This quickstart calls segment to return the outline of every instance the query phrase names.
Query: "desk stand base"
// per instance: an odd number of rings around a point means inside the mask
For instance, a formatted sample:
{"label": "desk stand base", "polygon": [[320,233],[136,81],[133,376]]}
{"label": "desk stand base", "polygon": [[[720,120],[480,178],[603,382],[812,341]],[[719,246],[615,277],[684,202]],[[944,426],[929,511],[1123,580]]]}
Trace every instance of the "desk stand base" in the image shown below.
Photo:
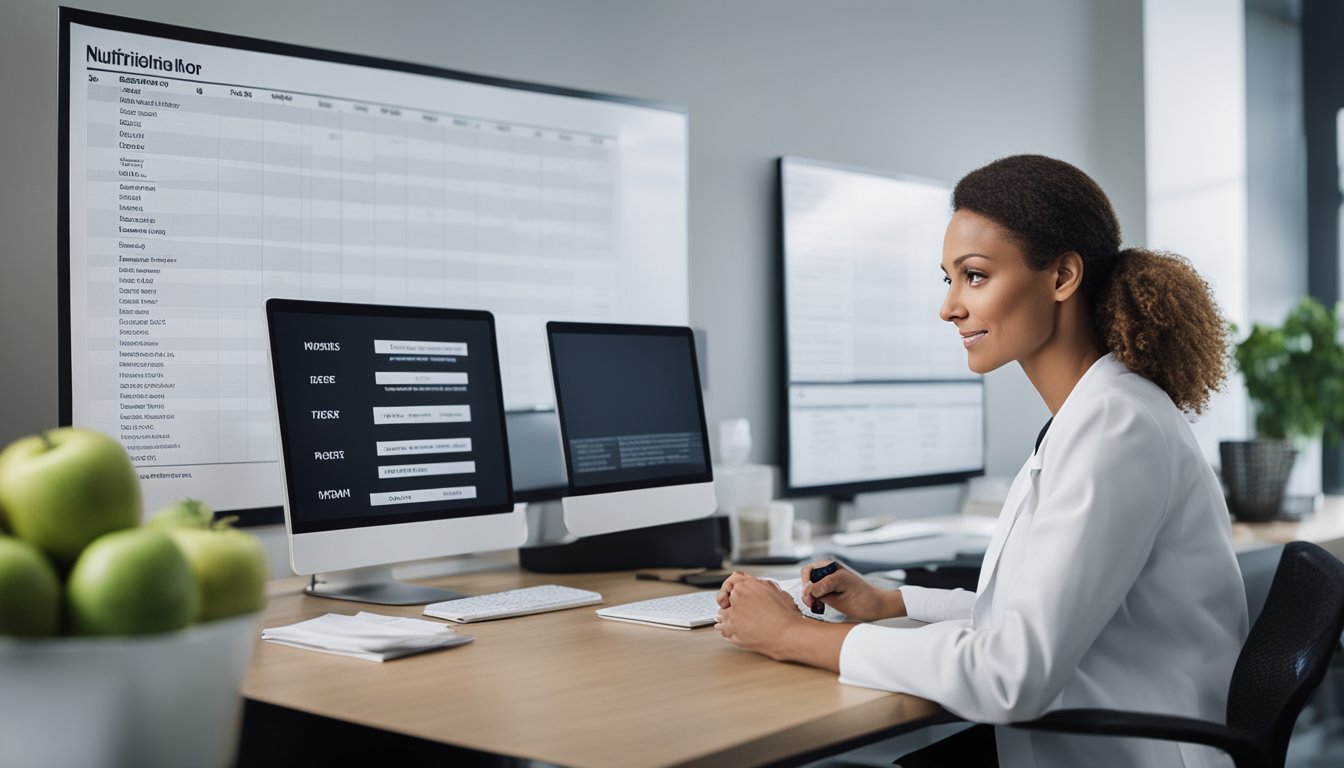
{"label": "desk stand base", "polygon": [[463,598],[467,595],[443,589],[410,584],[393,580],[391,567],[374,567],[331,573],[315,574],[303,591],[308,595],[384,605],[406,605],[423,604]]}
{"label": "desk stand base", "polygon": [[564,543],[528,546],[519,549],[519,563],[524,569],[539,573],[574,573],[631,570],[642,568],[720,568],[724,563],[727,517],[706,517],[687,521],[580,538]]}

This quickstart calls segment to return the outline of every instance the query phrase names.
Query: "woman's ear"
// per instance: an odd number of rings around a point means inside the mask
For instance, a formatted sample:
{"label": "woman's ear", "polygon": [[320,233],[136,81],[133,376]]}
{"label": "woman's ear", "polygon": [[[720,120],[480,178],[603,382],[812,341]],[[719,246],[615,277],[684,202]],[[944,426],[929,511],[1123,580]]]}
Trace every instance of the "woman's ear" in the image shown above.
{"label": "woman's ear", "polygon": [[1075,251],[1068,251],[1061,256],[1056,266],[1055,298],[1057,302],[1065,301],[1075,294],[1081,287],[1084,267],[1083,260],[1080,254]]}

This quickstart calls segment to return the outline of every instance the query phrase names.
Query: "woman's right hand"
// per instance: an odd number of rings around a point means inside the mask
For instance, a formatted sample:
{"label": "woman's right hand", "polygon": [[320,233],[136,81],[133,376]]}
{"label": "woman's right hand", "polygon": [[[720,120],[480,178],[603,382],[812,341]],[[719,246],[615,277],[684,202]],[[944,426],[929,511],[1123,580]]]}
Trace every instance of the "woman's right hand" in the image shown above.
{"label": "woman's right hand", "polygon": [[848,619],[864,622],[906,616],[904,601],[898,590],[883,590],[873,585],[848,568],[841,567],[815,583],[811,581],[812,570],[828,564],[826,560],[805,565],[802,570],[802,601],[809,606],[817,599],[845,615]]}

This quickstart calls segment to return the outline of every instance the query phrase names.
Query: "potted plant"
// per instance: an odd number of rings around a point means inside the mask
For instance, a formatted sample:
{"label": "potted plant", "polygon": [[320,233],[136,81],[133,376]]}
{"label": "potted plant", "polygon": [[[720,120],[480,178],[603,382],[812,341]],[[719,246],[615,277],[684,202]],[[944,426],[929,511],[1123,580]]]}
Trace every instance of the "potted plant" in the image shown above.
{"label": "potted plant", "polygon": [[1326,307],[1311,297],[1304,297],[1278,326],[1254,325],[1249,335],[1235,345],[1234,358],[1254,407],[1255,440],[1220,442],[1223,479],[1228,487],[1229,511],[1242,520],[1270,520],[1280,514],[1285,488],[1298,452],[1310,441],[1324,436],[1334,445],[1344,429],[1344,346],[1341,342],[1338,309]]}

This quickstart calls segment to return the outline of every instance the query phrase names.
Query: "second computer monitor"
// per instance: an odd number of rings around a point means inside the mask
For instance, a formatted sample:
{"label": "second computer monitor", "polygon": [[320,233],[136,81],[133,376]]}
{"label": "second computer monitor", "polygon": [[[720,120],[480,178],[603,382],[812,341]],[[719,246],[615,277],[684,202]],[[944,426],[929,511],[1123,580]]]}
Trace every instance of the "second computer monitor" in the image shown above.
{"label": "second computer monitor", "polygon": [[570,481],[569,495],[563,501],[566,526],[573,535],[586,536],[708,517],[716,508],[704,411],[692,330],[680,327],[550,322],[547,327],[563,448]]}

